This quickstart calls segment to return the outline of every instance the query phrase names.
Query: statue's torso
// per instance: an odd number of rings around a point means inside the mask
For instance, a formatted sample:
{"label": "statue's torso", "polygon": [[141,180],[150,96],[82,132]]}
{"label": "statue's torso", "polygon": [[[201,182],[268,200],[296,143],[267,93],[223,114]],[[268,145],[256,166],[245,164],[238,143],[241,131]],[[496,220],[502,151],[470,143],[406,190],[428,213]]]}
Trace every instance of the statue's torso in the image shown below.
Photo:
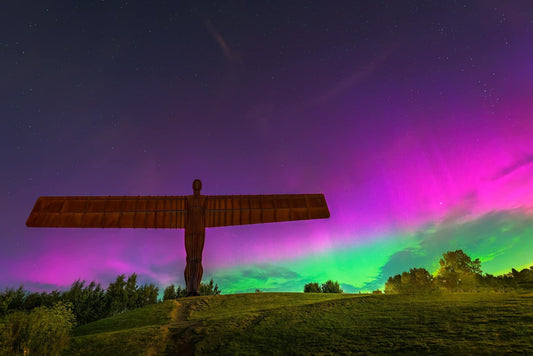
{"label": "statue's torso", "polygon": [[199,232],[205,233],[205,208],[206,196],[187,196],[187,208],[186,229],[186,233],[194,233]]}

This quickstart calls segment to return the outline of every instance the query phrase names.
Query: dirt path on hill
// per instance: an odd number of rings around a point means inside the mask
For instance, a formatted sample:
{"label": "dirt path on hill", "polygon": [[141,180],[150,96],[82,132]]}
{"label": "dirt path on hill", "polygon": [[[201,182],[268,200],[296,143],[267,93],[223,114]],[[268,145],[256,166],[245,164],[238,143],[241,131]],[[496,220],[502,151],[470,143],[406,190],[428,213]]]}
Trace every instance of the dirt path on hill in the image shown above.
{"label": "dirt path on hill", "polygon": [[195,347],[195,341],[201,333],[202,321],[189,321],[190,314],[197,306],[200,301],[189,300],[183,301],[172,300],[173,306],[170,312],[170,323],[160,326],[160,336],[154,341],[152,346],[148,349],[146,354],[151,356],[160,355],[194,355]]}
{"label": "dirt path on hill", "polygon": [[154,341],[152,346],[147,350],[146,354],[152,356],[165,354],[166,355],[194,355],[194,343],[188,342],[188,338],[186,334],[190,334],[189,328],[194,327],[200,324],[199,322],[189,322],[187,319],[189,318],[190,314],[189,308],[176,300],[172,300],[173,305],[169,315],[170,317],[170,323],[160,326],[160,336]]}

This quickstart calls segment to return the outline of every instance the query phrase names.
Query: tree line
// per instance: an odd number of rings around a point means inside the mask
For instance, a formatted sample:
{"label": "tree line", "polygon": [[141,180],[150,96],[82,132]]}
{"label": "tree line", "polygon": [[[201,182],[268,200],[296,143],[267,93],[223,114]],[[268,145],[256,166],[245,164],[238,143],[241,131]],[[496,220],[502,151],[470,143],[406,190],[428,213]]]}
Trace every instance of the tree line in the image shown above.
{"label": "tree line", "polygon": [[68,342],[70,338],[70,332],[73,328],[75,324],[75,319],[70,304],[59,302],[52,307],[42,306],[36,307],[30,312],[18,310],[13,311],[0,319],[0,355],[59,355],[62,350],[68,346]]}
{"label": "tree line", "polygon": [[[0,355],[25,354],[50,355],[58,355],[67,345],[71,330],[75,327],[131,310],[160,302],[158,295],[160,289],[153,284],[137,285],[137,274],[134,273],[128,277],[124,274],[119,275],[105,290],[99,283],[78,280],[73,283],[69,290],[62,292],[55,290],[49,293],[26,292],[21,285],[18,289],[7,289],[0,294]],[[164,289],[163,300],[180,298],[186,296],[186,289],[179,286],[170,285]],[[217,284],[211,279],[209,283],[201,283],[199,290],[199,295],[217,295],[221,292]]]}
{"label": "tree line", "polygon": [[159,288],[152,284],[137,285],[137,274],[134,273],[127,278],[124,274],[119,275],[105,290],[100,284],[93,281],[88,284],[84,281],[78,280],[73,283],[69,290],[62,292],[55,290],[49,293],[25,292],[22,285],[17,289],[6,289],[0,296],[0,318],[11,312],[18,311],[28,312],[39,307],[46,307],[51,308],[60,302],[69,305],[74,316],[76,326],[81,325],[120,313],[147,305],[157,303],[158,299]]}
{"label": "tree line", "polygon": [[329,280],[324,283],[320,285],[316,282],[312,282],[305,285],[304,288],[304,293],[343,293],[343,291],[340,287],[339,283],[337,281],[333,282],[332,280]]}
{"label": "tree line", "polygon": [[[186,288],[182,288],[180,285],[176,286],[173,284],[165,288],[162,301],[186,297],[187,293]],[[198,292],[200,296],[211,295],[218,295],[222,292],[219,289],[218,284],[214,284],[213,278],[212,277],[208,283],[201,283]]]}
{"label": "tree line", "polygon": [[[124,274],[117,276],[114,282],[110,283],[107,289],[102,288],[101,284],[93,281],[87,284],[86,281],[77,280],[71,286],[69,290],[61,292],[57,290],[48,293],[26,292],[21,285],[17,290],[9,288],[0,294],[0,319],[14,311],[28,312],[39,307],[51,308],[60,303],[68,305],[74,316],[74,324],[78,326],[134,309],[159,302],[159,288],[152,284],[137,285],[137,274],[133,273],[128,277]],[[186,288],[172,284],[164,289],[163,300],[180,298],[186,296]],[[222,292],[212,279],[207,283],[201,283],[199,290],[199,295],[217,295]]]}
{"label": "tree line", "polygon": [[481,268],[481,261],[477,258],[474,260],[461,250],[445,252],[439,262],[440,267],[435,277],[424,268],[413,268],[406,272],[389,277],[385,285],[385,293],[390,294],[409,294],[432,293],[445,291],[450,292],[474,292],[487,291],[506,292],[520,290],[529,290],[533,289],[533,265],[528,269],[524,269],[519,272],[513,268],[511,272],[498,276],[494,276],[490,274],[483,274]]}

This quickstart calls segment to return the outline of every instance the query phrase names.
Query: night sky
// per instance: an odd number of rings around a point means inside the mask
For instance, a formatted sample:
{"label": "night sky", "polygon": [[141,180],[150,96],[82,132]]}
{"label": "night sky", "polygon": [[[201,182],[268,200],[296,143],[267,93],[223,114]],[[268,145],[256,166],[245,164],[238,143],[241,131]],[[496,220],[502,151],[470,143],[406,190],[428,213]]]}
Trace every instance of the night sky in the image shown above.
{"label": "night sky", "polygon": [[100,282],[105,288],[117,275],[137,272],[139,283],[184,284],[185,253],[182,230],[26,228],[25,222],[38,196],[97,195],[190,195],[194,178],[203,180],[202,195],[324,193],[332,215],[329,219],[207,229],[204,256],[204,281],[212,277],[224,293],[263,291],[302,291],[305,283],[338,280],[345,292],[368,291],[383,287],[388,277],[418,266],[435,272],[443,252],[460,249],[482,262],[482,271],[496,275],[533,265],[533,2],[529,1],[150,1],[62,1],[3,1],[0,5],[0,197],[0,289],[22,285],[28,290],[66,289],[77,279]]}

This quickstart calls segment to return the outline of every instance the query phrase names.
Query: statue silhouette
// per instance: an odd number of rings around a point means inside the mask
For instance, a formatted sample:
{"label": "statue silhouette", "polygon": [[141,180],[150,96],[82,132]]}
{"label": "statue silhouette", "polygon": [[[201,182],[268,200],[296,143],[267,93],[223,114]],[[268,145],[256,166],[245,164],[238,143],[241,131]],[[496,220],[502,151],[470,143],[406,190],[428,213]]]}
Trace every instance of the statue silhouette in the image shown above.
{"label": "statue silhouette", "polygon": [[205,228],[214,227],[328,218],[330,214],[323,194],[234,195],[201,195],[202,183],[196,178],[193,182],[193,195],[185,196],[106,196],[39,197],[26,223],[28,227],[112,228],[185,228],[186,267],[184,273],[188,297],[198,295],[203,273],[202,256],[205,239]]}

